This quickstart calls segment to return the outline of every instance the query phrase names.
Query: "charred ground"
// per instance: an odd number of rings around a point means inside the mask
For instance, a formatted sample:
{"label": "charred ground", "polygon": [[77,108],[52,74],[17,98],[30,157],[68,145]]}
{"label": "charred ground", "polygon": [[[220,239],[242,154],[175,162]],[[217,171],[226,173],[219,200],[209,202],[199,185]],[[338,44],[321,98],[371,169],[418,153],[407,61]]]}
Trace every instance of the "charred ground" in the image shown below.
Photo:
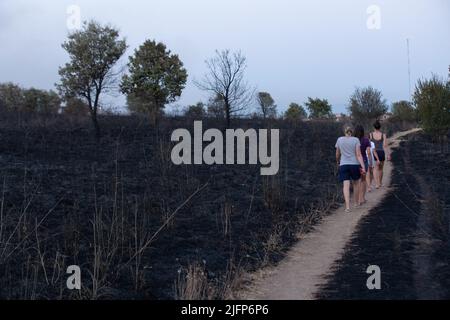
{"label": "charred ground", "polygon": [[[287,123],[282,121],[269,123],[239,120],[233,126],[240,128],[281,128],[280,172],[274,177],[261,177],[257,166],[174,166],[170,159],[171,146],[170,134],[176,128],[192,128],[193,122],[186,119],[164,119],[155,130],[143,118],[110,116],[101,118],[103,136],[99,142],[93,138],[89,121],[65,117],[13,118],[2,120],[0,125],[1,201],[0,258],[0,298],[12,299],[128,299],[217,298],[230,297],[241,273],[278,261],[286,250],[296,239],[297,231],[306,229],[319,218],[321,213],[336,205],[337,195],[333,147],[341,126],[332,122]],[[80,265],[82,272],[82,291],[69,291],[66,287],[66,268],[70,265]],[[204,127],[222,127],[218,121],[204,121]]]}

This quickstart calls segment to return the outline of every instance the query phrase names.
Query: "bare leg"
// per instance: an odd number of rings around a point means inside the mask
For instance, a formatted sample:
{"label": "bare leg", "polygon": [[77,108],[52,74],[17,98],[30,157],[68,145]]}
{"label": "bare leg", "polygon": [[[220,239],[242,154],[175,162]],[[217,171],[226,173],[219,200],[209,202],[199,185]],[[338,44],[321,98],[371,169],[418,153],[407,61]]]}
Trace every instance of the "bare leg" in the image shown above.
{"label": "bare leg", "polygon": [[380,169],[378,164],[376,164],[374,168],[374,176],[375,184],[377,189],[379,188],[381,183],[380,182]]}
{"label": "bare leg", "polygon": [[371,190],[371,171],[370,166],[366,174],[366,182],[367,192],[370,192]]}
{"label": "bare leg", "polygon": [[360,189],[359,194],[360,192],[359,199],[359,203],[362,204],[366,201],[365,198],[366,191],[367,187],[366,182],[366,176],[362,176],[360,180]]}
{"label": "bare leg", "polygon": [[343,192],[345,201],[346,209],[349,210],[350,210],[350,181],[344,181],[343,186]]}

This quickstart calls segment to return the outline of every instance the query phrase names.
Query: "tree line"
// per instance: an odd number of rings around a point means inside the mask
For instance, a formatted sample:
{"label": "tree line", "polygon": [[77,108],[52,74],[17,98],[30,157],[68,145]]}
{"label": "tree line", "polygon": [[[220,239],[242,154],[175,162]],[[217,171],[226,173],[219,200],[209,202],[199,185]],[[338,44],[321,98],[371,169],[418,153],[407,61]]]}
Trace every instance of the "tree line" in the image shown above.
{"label": "tree line", "polygon": [[[166,105],[176,101],[180,97],[188,79],[188,73],[178,55],[174,54],[162,43],[147,39],[129,58],[125,67],[119,67],[118,63],[128,48],[126,41],[115,27],[92,21],[84,23],[81,29],[70,34],[62,46],[69,56],[69,62],[59,68],[60,81],[56,85],[57,92],[52,90],[24,89],[14,84],[0,84],[0,110],[46,113],[58,113],[62,103],[64,113],[90,115],[96,135],[100,137],[100,126],[98,122],[98,116],[101,106],[101,99],[104,94],[117,91],[126,95],[129,112],[145,114],[155,126],[163,113]],[[210,93],[210,98],[207,105],[200,102],[187,108],[186,115],[193,117],[212,116],[223,118],[229,127],[232,118],[244,114],[256,101],[259,111],[253,115],[267,119],[279,117],[277,104],[269,92],[259,92],[246,81],[245,76],[247,65],[246,57],[239,51],[222,50],[206,61],[207,73],[200,79],[194,80],[194,84],[200,89]],[[404,121],[419,121],[426,130],[435,134],[445,134],[450,126],[450,81],[433,76],[430,80],[421,80],[417,85],[412,101],[399,101],[392,105],[393,117]],[[349,100],[348,110],[352,120],[367,125],[387,112],[389,108],[380,91],[371,87],[355,89]],[[303,105],[293,102],[281,117],[292,120],[313,119],[335,119],[331,105],[326,99],[310,98]]]}

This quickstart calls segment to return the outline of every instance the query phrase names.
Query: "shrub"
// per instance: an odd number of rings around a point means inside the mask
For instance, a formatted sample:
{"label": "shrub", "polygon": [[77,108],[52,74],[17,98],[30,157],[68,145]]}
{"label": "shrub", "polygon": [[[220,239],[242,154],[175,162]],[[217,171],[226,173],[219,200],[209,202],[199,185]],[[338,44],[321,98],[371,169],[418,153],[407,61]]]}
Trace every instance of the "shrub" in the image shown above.
{"label": "shrub", "polygon": [[313,99],[309,97],[307,102],[305,104],[309,111],[310,116],[308,116],[312,119],[330,119],[334,118],[334,114],[332,112],[332,107],[326,99],[318,99],[320,98]]}
{"label": "shrub", "polygon": [[19,111],[24,104],[24,93],[23,89],[19,86],[15,84],[11,83],[0,84],[0,106],[3,111]]}
{"label": "shrub", "polygon": [[362,124],[366,127],[370,127],[371,123],[375,120],[378,119],[387,112],[388,109],[386,101],[383,97],[381,91],[380,91],[369,86],[370,87],[364,88],[357,88],[350,98],[349,111],[354,121]]}
{"label": "shrub", "polygon": [[413,98],[417,109],[420,123],[424,130],[435,137],[440,137],[448,133],[450,126],[450,83],[443,80],[434,75],[430,80],[420,80],[417,84]]}
{"label": "shrub", "polygon": [[291,103],[288,109],[285,114],[285,118],[289,120],[301,120],[306,118],[307,116],[307,114],[304,108],[300,105],[296,103]]}
{"label": "shrub", "polygon": [[63,113],[66,114],[78,116],[88,116],[90,112],[89,106],[82,100],[77,98],[71,98],[67,100],[66,105],[63,109]]}
{"label": "shrub", "polygon": [[185,112],[185,116],[191,119],[202,119],[205,115],[205,107],[203,103],[201,102],[200,102],[195,105],[188,106]]}
{"label": "shrub", "polygon": [[392,108],[392,110],[393,118],[400,121],[404,121],[413,122],[417,121],[417,111],[410,102],[406,101],[400,101],[393,103]]}
{"label": "shrub", "polygon": [[51,90],[47,91],[32,88],[24,91],[24,101],[23,110],[30,112],[36,112],[44,114],[54,114],[58,113],[61,107],[61,99],[57,93]]}
{"label": "shrub", "polygon": [[13,83],[7,83],[3,84],[0,84],[0,107],[3,111],[16,112],[35,112],[45,114],[55,114],[59,112],[61,105],[61,100],[58,94],[52,90],[48,91],[33,88],[29,89],[25,89]]}
{"label": "shrub", "polygon": [[269,93],[265,92],[259,92],[257,95],[257,101],[260,108],[261,113],[264,119],[269,118],[275,118],[277,114],[277,107],[274,100]]}

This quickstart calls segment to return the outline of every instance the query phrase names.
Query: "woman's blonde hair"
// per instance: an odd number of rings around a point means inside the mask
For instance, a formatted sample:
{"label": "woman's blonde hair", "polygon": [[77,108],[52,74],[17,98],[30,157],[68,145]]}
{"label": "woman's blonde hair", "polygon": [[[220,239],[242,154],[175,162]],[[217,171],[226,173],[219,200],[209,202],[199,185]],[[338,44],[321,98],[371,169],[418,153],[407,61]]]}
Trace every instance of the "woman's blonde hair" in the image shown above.
{"label": "woman's blonde hair", "polygon": [[354,131],[352,127],[348,126],[346,126],[344,132],[346,134],[353,134]]}

